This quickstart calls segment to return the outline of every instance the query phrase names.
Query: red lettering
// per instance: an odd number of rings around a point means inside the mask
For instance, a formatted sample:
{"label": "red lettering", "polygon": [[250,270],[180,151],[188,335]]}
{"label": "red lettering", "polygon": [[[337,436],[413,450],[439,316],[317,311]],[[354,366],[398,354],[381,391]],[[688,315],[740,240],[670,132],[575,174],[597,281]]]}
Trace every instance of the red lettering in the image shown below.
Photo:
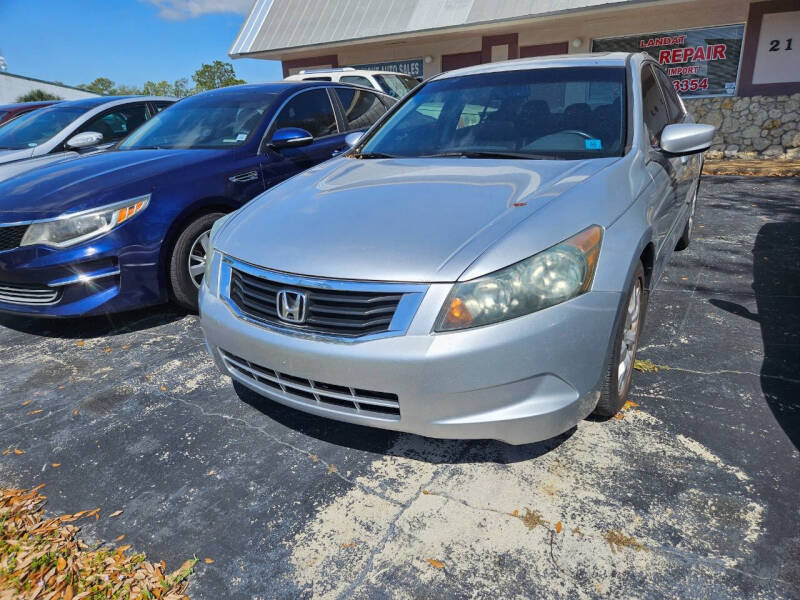
{"label": "red lettering", "polygon": [[[683,56],[683,60],[680,62],[689,62],[692,58],[693,54],[694,56],[695,48],[684,48]],[[698,47],[701,48],[703,47]]]}
{"label": "red lettering", "polygon": [[670,64],[671,60],[670,59],[671,51],[669,50],[661,50],[659,53],[659,57],[658,59],[660,64]]}
{"label": "red lettering", "polygon": [[676,48],[678,49],[673,49],[671,52],[671,62],[674,63],[678,63],[683,62],[682,58],[683,54],[683,49],[681,48]]}
{"label": "red lettering", "polygon": [[706,59],[705,47],[703,46],[699,46],[695,48],[694,53],[694,60],[697,61],[705,61]]}
{"label": "red lettering", "polygon": [[713,46],[713,58],[710,60],[724,60],[726,57],[726,44],[718,44]]}

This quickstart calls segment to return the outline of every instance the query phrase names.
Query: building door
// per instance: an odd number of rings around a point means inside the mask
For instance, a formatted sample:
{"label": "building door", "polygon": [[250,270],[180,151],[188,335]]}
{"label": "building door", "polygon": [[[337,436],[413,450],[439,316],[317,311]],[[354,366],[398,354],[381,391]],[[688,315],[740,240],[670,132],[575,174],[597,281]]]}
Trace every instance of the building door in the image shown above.
{"label": "building door", "polygon": [[442,55],[441,60],[442,71],[444,72],[460,68],[478,65],[482,63],[482,51],[478,51],[476,52],[472,52],[444,55]]}
{"label": "building door", "polygon": [[533,45],[519,47],[519,54],[520,58],[528,58],[542,56],[564,54],[568,54],[569,45],[567,41],[554,43]]}

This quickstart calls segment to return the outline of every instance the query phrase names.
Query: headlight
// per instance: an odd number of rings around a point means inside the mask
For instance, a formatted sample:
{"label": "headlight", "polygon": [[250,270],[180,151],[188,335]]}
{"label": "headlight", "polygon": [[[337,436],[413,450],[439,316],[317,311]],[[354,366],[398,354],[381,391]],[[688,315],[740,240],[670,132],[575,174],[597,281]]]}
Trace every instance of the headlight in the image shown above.
{"label": "headlight", "polygon": [[536,255],[488,275],[469,281],[455,284],[443,307],[436,324],[435,331],[449,331],[491,324],[525,315],[566,301],[587,291],[591,286],[599,254],[603,230],[598,226],[592,226],[570,238]]}
{"label": "headlight", "polygon": [[67,214],[50,220],[33,223],[29,226],[21,242],[21,246],[39,244],[61,248],[70,246],[107,232],[129,220],[146,208],[149,203],[150,195],[146,195],[101,208],[72,214]]}
{"label": "headlight", "polygon": [[203,281],[208,287],[212,293],[217,294],[218,290],[218,286],[219,272],[221,260],[221,254],[214,249],[214,239],[215,235],[225,222],[233,213],[229,213],[214,222],[210,231],[209,250],[206,258]]}

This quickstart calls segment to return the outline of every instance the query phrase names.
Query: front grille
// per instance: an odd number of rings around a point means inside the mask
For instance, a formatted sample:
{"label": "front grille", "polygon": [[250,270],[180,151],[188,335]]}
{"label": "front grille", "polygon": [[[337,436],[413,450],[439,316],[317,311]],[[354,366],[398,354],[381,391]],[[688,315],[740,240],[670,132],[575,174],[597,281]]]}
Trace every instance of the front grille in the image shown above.
{"label": "front grille", "polygon": [[61,291],[59,288],[53,288],[45,286],[16,284],[4,283],[0,282],[0,302],[27,305],[44,305],[56,303],[59,299]]}
{"label": "front grille", "polygon": [[[288,285],[232,268],[229,297],[244,314],[259,320],[306,331],[348,337],[359,337],[388,331],[393,318],[403,294],[398,292],[393,293],[368,291],[340,290]],[[277,315],[276,294],[283,289],[305,293],[307,302],[305,323],[297,325],[283,321]]]}
{"label": "front grille", "polygon": [[222,355],[229,370],[269,387],[292,396],[296,400],[307,404],[331,408],[343,409],[362,416],[374,416],[399,420],[400,412],[398,396],[394,394],[320,382],[287,374],[259,365],[223,350]]}
{"label": "front grille", "polygon": [[10,250],[19,247],[23,237],[29,225],[11,226],[0,226],[0,251]]}

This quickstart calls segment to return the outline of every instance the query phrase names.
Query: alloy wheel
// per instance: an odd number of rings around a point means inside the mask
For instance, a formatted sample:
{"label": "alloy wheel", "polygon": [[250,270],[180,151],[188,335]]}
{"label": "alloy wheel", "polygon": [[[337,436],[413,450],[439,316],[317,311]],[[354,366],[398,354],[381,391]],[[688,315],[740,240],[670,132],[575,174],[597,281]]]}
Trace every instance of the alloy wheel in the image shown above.
{"label": "alloy wheel", "polygon": [[206,259],[209,251],[210,235],[210,231],[208,230],[201,233],[192,244],[188,258],[188,269],[190,277],[195,286],[199,289],[201,285],[205,269]]}
{"label": "alloy wheel", "polygon": [[642,294],[641,280],[637,279],[630,295],[625,317],[625,324],[621,343],[618,370],[618,396],[623,397],[630,383],[638,340]]}

